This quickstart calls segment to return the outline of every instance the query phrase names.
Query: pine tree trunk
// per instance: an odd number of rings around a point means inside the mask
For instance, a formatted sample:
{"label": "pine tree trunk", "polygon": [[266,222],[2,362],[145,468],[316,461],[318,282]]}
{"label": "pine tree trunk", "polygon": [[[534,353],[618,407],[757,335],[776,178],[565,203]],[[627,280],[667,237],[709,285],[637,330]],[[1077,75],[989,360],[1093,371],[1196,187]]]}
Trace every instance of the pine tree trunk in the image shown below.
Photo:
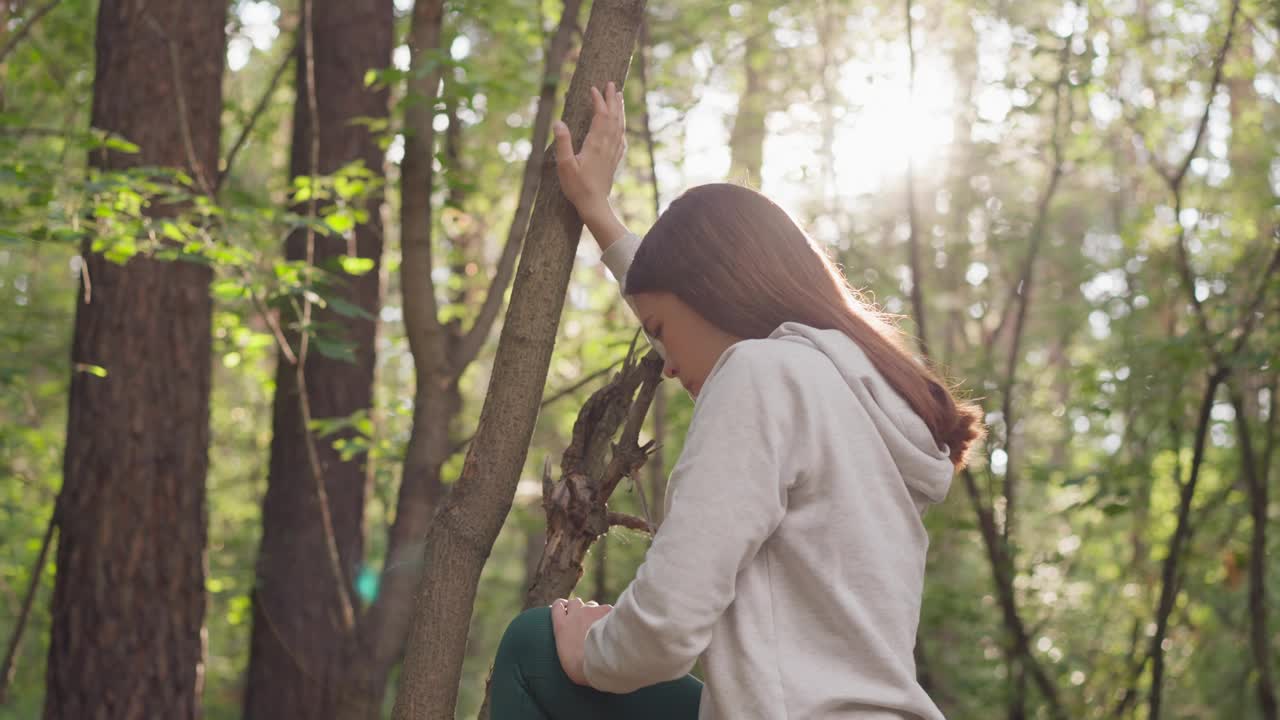
{"label": "pine tree trunk", "polygon": [[[296,365],[281,355],[277,368],[268,486],[263,505],[263,533],[253,597],[254,616],[244,716],[263,719],[331,717],[356,632],[344,619],[344,603],[357,603],[354,582],[360,570],[364,542],[362,522],[368,473],[363,453],[343,462],[333,441],[357,435],[352,429],[322,437],[313,431],[309,440],[301,411]],[[290,176],[327,175],[356,160],[378,177],[383,176],[382,152],[367,125],[353,122],[358,117],[385,118],[388,113],[388,94],[365,86],[364,72],[390,65],[393,11],[391,0],[312,0],[310,22],[302,22],[299,47]],[[312,320],[321,324],[320,336],[350,344],[355,362],[327,356],[312,342],[303,362],[311,418],[342,418],[372,407],[376,321],[381,303],[378,266],[383,247],[379,208],[381,193],[375,192],[362,203],[370,222],[356,226],[351,238],[312,234],[315,265],[335,271],[339,285],[330,292],[366,313],[358,317],[314,308]],[[316,444],[343,578],[333,577],[315,478],[308,457],[308,441]],[[374,268],[355,277],[335,268],[335,258],[351,253],[374,262]],[[297,230],[285,241],[287,259],[306,260],[308,233]]]}
{"label": "pine tree trunk", "polygon": [[[205,484],[208,459],[211,340],[210,269],[194,262],[166,262],[136,256],[122,266],[107,261],[86,244],[81,254],[85,264],[75,318],[63,487],[59,499],[60,541],[58,546],[44,715],[46,719],[129,718],[199,718],[202,691],[206,529]],[[220,0],[141,4],[119,0],[101,0],[98,18],[92,124],[139,144],[139,154],[94,153],[90,162],[104,170],[146,165],[182,168],[206,186],[217,169],[227,2]],[[82,370],[86,364],[106,369],[105,378]],[[172,214],[178,207],[154,205],[153,214]]]}

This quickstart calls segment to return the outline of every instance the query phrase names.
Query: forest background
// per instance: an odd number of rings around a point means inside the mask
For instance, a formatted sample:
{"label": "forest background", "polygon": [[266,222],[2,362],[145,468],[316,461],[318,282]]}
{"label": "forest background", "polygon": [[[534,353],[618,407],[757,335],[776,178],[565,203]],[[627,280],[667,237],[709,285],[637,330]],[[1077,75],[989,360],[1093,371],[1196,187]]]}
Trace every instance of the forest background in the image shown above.
{"label": "forest background", "polygon": [[[991,434],[926,521],[932,538],[917,658],[921,680],[949,718],[1276,718],[1277,616],[1276,453],[1280,342],[1280,6],[1260,0],[640,2],[628,0],[186,0],[0,0],[0,641],[0,718],[115,716],[182,717],[475,717],[500,633],[521,608],[566,593],[611,603],[641,563],[693,407],[690,397],[657,376],[633,318],[542,160],[551,120],[563,115],[581,138],[587,85],[625,79],[629,147],[614,195],[619,214],[639,234],[684,187],[726,180],[756,186],[785,206],[879,307],[897,316],[925,354],[984,407]],[[555,491],[584,469],[613,496],[595,544]]]}

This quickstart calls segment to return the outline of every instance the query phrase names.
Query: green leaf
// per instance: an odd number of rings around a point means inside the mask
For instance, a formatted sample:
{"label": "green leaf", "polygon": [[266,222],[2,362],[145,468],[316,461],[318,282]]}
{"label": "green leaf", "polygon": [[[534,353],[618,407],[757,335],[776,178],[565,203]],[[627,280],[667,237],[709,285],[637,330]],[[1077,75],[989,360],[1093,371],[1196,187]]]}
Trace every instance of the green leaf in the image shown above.
{"label": "green leaf", "polygon": [[169,221],[164,221],[162,225],[162,235],[167,238],[180,242],[184,241],[185,238],[181,230],[173,223]]}
{"label": "green leaf", "polygon": [[339,297],[326,298],[329,308],[340,315],[347,317],[357,317],[369,320],[373,320],[375,317],[363,308]]}
{"label": "green leaf", "polygon": [[316,351],[325,357],[346,362],[355,363],[354,344],[347,342],[327,339],[316,336],[311,339],[312,345]]}
{"label": "green leaf", "polygon": [[100,378],[108,376],[107,370],[101,366],[87,363],[75,363],[74,369],[78,372],[84,372]]}
{"label": "green leaf", "polygon": [[218,299],[227,300],[234,300],[243,297],[245,293],[245,289],[238,281],[230,279],[219,279],[214,281],[211,287],[212,294]]}
{"label": "green leaf", "polygon": [[325,225],[337,233],[345,233],[355,228],[355,219],[351,213],[346,211],[338,211],[329,215],[324,218]]}
{"label": "green leaf", "polygon": [[376,263],[373,259],[342,255],[338,259],[343,271],[349,275],[358,276],[365,274],[373,269]]}
{"label": "green leaf", "polygon": [[367,184],[358,178],[354,179],[340,176],[335,179],[334,188],[340,198],[344,200],[350,201],[366,192]]}
{"label": "green leaf", "polygon": [[1130,511],[1130,507],[1127,503],[1115,502],[1111,502],[1101,508],[1103,513],[1108,516],[1115,516]]}
{"label": "green leaf", "polygon": [[109,149],[115,150],[126,153],[135,154],[140,151],[139,146],[124,139],[116,136],[107,136],[104,142],[104,146]]}
{"label": "green leaf", "polygon": [[118,240],[109,247],[104,254],[104,257],[111,262],[122,265],[128,262],[138,251],[135,241],[130,237],[125,237]]}

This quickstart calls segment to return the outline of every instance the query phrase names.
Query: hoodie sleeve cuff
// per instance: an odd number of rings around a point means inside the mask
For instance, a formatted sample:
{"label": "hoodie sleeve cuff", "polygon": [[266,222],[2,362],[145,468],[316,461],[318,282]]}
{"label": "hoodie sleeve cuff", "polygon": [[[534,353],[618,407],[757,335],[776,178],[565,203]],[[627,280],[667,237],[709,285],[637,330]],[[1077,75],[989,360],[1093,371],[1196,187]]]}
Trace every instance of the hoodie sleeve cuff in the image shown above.
{"label": "hoodie sleeve cuff", "polygon": [[600,652],[598,632],[593,639],[593,632],[599,630],[607,615],[589,627],[584,643],[583,666],[583,673],[588,685],[595,689],[608,692],[605,687],[606,683],[602,669],[596,667],[597,661],[604,658],[596,658]]}
{"label": "hoodie sleeve cuff", "polygon": [[641,238],[629,231],[602,252],[602,261],[617,280],[623,292],[625,293],[625,279],[627,271],[640,245]]}

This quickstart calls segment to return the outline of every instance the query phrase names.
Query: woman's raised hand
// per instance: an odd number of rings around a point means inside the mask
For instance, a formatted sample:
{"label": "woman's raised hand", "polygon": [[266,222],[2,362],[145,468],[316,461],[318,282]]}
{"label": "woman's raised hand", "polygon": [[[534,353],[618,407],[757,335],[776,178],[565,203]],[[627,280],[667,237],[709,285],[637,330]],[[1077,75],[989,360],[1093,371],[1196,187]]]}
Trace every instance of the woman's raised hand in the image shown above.
{"label": "woman's raised hand", "polygon": [[594,85],[590,89],[594,115],[579,152],[574,154],[571,134],[566,124],[558,120],[553,126],[558,173],[562,189],[567,198],[574,204],[583,220],[590,226],[594,222],[613,217],[608,199],[616,171],[627,147],[625,137],[625,118],[622,95],[610,80],[603,95]]}

